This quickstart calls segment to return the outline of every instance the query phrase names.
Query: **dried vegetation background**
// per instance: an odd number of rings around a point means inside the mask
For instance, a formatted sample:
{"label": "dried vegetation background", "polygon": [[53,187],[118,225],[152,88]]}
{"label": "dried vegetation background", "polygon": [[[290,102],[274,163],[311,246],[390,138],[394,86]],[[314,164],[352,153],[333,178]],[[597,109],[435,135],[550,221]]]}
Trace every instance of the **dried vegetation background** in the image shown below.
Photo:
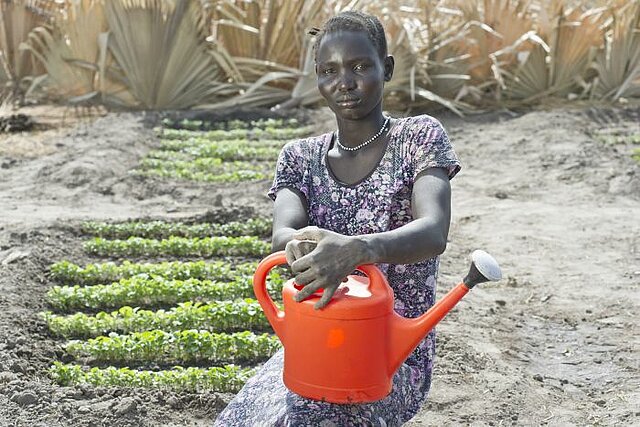
{"label": "dried vegetation background", "polygon": [[396,57],[397,67],[393,81],[386,88],[386,107],[403,111],[443,106],[459,114],[505,106],[529,105],[553,98],[621,101],[640,94],[640,0],[445,0],[379,1],[201,0],[108,0],[18,0],[2,2],[0,10],[0,82],[5,94],[20,102],[48,99],[75,105],[97,104],[128,109],[222,108],[230,106],[276,106],[317,105],[320,99],[315,87],[310,30],[340,10],[360,9],[380,16],[388,33],[390,52]]}

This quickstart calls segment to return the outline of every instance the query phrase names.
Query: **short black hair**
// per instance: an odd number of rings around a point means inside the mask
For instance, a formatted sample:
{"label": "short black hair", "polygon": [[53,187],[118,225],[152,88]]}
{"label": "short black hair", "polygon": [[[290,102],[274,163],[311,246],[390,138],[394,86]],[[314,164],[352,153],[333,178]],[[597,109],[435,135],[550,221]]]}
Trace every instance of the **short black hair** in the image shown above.
{"label": "short black hair", "polygon": [[387,57],[387,43],[384,29],[380,21],[377,17],[358,11],[344,11],[332,17],[326,21],[321,29],[313,28],[309,33],[313,35],[317,35],[313,48],[314,52],[314,61],[317,61],[317,52],[324,34],[340,31],[364,31],[374,45],[379,54],[380,59],[383,60]]}

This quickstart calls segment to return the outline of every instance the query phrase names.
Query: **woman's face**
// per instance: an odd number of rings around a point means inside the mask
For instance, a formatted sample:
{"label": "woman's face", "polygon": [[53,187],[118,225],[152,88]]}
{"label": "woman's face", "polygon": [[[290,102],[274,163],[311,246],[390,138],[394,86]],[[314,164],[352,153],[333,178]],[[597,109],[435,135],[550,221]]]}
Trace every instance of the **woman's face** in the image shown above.
{"label": "woman's face", "polygon": [[390,56],[383,62],[380,58],[379,54],[374,45],[364,32],[354,31],[340,31],[329,33],[324,35],[318,48],[316,67],[318,89],[327,102],[332,111],[339,117],[352,120],[356,120],[367,116],[377,107],[381,105],[383,93],[384,82],[390,80],[393,70],[393,60]]}

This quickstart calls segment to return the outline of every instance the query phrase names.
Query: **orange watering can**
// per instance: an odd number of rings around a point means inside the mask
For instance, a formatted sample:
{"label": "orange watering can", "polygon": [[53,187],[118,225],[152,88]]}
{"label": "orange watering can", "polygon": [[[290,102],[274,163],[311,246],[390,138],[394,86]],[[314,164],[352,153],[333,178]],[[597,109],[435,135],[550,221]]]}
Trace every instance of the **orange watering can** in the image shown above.
{"label": "orange watering can", "polygon": [[337,403],[362,403],[380,400],[391,392],[393,375],[419,343],[429,332],[474,285],[484,282],[500,280],[501,271],[496,261],[486,251],[473,251],[471,268],[467,276],[442,299],[420,317],[409,319],[395,313],[393,292],[382,272],[375,265],[363,265],[356,268],[367,276],[351,275],[340,286],[327,306],[321,310],[314,309],[314,304],[322,294],[321,290],[302,302],[295,302],[294,297],[301,287],[290,280],[283,286],[284,311],[280,310],[269,296],[266,289],[266,278],[271,268],[286,263],[285,252],[277,252],[265,258],[259,265],[253,279],[254,292],[268,320],[284,346],[284,384],[292,391],[307,398]]}

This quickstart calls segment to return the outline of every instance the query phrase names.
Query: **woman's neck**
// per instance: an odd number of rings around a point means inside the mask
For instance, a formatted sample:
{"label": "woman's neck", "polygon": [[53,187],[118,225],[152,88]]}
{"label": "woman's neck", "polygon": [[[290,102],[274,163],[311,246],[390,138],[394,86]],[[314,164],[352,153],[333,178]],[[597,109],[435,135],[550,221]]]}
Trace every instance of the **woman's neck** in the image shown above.
{"label": "woman's neck", "polygon": [[381,110],[377,110],[368,116],[357,120],[350,120],[342,118],[336,118],[340,141],[341,144],[348,147],[355,147],[361,144],[379,132],[385,121],[385,117],[383,115]]}

